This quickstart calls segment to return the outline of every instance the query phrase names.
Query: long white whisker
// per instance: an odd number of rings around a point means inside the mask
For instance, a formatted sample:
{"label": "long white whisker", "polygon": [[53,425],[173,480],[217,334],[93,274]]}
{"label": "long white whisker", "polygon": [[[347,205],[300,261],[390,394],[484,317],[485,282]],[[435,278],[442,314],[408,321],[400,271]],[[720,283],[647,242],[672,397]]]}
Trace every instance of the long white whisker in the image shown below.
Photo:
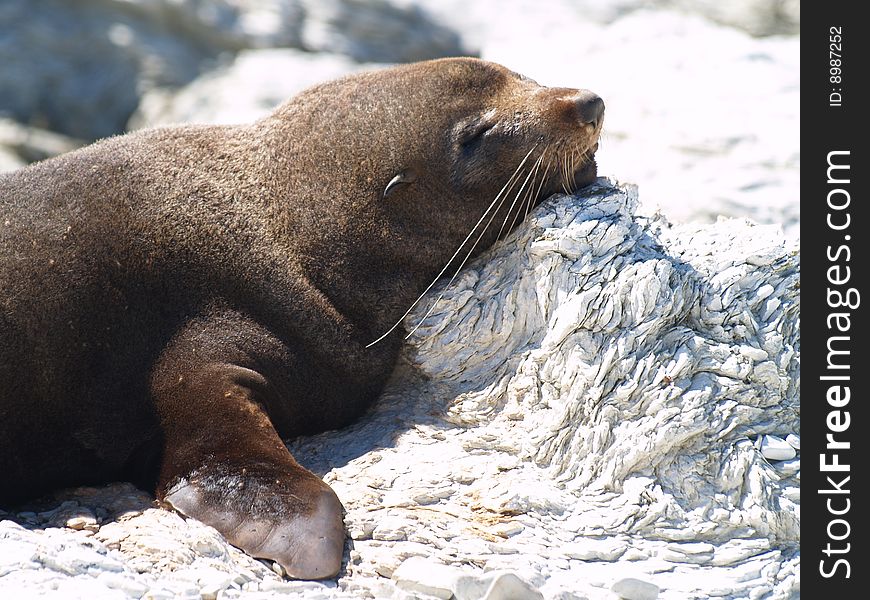
{"label": "long white whisker", "polygon": [[568,187],[569,183],[568,158],[567,154],[561,159],[561,180],[563,192],[569,195],[569,191]]}
{"label": "long white whisker", "polygon": [[[532,183],[527,189],[523,198],[518,205],[518,209],[513,218],[508,232],[512,230],[516,224],[518,218],[522,212],[522,208],[523,204],[528,204],[528,198],[530,198],[535,185],[535,177],[543,157],[543,153],[536,162],[530,174]],[[519,200],[519,191],[517,197]],[[513,205],[510,209],[513,210]]]}
{"label": "long white whisker", "polygon": [[572,153],[571,178],[571,188],[576,190],[576,166],[582,157],[579,150],[576,147]]}
{"label": "long white whisker", "polygon": [[397,321],[383,334],[380,337],[366,345],[367,349],[385,338],[397,328],[413,309],[435,284],[445,272],[454,259],[457,257],[464,246],[472,236],[499,199],[504,193],[506,189],[514,183],[518,174],[528,158],[537,146],[537,144],[529,150],[512,175],[499,192],[475,225],[451,257],[446,263],[440,272]]}
{"label": "long white whisker", "polygon": [[[534,172],[534,166],[527,175],[510,206],[506,212],[505,219],[496,237],[496,240],[500,239],[502,233],[512,212],[525,188]],[[512,223],[511,228],[514,227]]]}
{"label": "long white whisker", "polygon": [[[539,197],[550,168],[552,159],[549,159],[547,165],[547,166],[542,173],[541,179],[537,189],[534,195],[530,196],[529,201],[526,206],[526,210],[525,214],[524,219],[528,217],[533,202],[535,198]],[[541,157],[543,160],[543,153]]]}

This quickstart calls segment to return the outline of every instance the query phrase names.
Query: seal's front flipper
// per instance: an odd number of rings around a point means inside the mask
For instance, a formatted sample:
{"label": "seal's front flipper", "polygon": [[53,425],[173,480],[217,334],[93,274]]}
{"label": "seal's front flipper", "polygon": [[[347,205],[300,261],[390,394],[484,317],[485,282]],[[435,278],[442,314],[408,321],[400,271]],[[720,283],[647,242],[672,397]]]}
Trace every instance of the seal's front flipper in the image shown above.
{"label": "seal's front flipper", "polygon": [[257,389],[265,386],[265,380],[256,371],[226,363],[211,363],[179,374],[169,383],[154,386],[153,391],[161,414],[166,439],[157,492],[157,497],[183,514],[213,527],[223,534],[229,542],[255,557],[276,560],[292,578],[319,579],[334,577],[340,571],[345,537],[341,503],[329,486],[294,460],[256,399]]}
{"label": "seal's front flipper", "polygon": [[342,519],[342,507],[334,492],[324,483],[309,473],[279,473],[270,466],[262,464],[261,468],[245,469],[234,475],[220,474],[208,468],[176,481],[162,499],[183,514],[194,518],[217,529],[229,542],[255,557],[271,559],[279,563],[290,577],[301,579],[321,579],[337,576],[341,566],[345,534]]}

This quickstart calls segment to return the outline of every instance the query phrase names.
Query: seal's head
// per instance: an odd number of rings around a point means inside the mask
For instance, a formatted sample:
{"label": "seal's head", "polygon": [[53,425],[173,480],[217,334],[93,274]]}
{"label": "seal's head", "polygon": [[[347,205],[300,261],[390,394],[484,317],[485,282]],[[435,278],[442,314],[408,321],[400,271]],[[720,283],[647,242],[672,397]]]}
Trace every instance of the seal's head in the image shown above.
{"label": "seal's head", "polygon": [[[560,190],[572,191],[593,181],[596,175],[594,156],[604,116],[604,102],[589,90],[545,87],[496,63],[467,58],[451,58],[417,63],[347,77],[306,90],[288,105],[297,121],[300,112],[308,113],[309,138],[320,137],[314,128],[328,131],[339,143],[329,148],[308,146],[307,154],[319,154],[344,176],[345,186],[365,189],[369,199],[381,206],[405,206],[414,199],[437,193],[441,200],[441,217],[451,201],[462,203],[460,222],[467,222],[469,204],[486,208],[506,183],[516,181],[511,198],[523,187],[522,199],[545,196]],[[435,207],[418,201],[428,213]],[[357,191],[354,202],[362,199]]]}

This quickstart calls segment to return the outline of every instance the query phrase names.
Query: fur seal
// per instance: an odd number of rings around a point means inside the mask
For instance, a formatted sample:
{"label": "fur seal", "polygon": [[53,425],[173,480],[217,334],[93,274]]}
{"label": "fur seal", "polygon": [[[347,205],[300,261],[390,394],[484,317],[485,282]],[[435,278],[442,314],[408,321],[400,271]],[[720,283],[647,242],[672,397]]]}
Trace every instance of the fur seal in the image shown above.
{"label": "fur seal", "polygon": [[278,561],[292,578],[330,578],[340,571],[345,536],[340,501],[327,485],[296,462],[281,439],[344,427],[359,417],[379,394],[392,371],[403,339],[398,324],[426,287],[496,241],[545,196],[589,184],[597,176],[594,159],[604,111],[602,99],[587,90],[544,87],[497,64],[466,58],[434,60],[351,76],[305,90],[256,123],[240,126],[185,126],[145,130],[105,140],[0,177],[0,502],[9,505],[60,487],[130,480],[183,514],[216,527],[230,542],[254,556]]}

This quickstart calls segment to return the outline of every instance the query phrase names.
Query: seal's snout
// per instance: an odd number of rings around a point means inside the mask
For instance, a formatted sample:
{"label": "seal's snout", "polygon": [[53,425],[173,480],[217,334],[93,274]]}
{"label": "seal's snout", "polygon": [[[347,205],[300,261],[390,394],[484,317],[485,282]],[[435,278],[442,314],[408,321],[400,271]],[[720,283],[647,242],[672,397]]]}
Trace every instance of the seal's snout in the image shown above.
{"label": "seal's snout", "polygon": [[581,126],[591,125],[593,129],[598,129],[603,119],[605,108],[604,103],[600,96],[589,90],[583,89],[559,88],[541,88],[539,93],[545,104],[544,113],[554,119],[554,123],[568,124],[572,127],[579,123]]}
{"label": "seal's snout", "polygon": [[588,90],[580,90],[573,99],[575,104],[578,116],[581,122],[592,125],[593,127],[597,128],[603,118],[605,107],[604,103],[600,96]]}

